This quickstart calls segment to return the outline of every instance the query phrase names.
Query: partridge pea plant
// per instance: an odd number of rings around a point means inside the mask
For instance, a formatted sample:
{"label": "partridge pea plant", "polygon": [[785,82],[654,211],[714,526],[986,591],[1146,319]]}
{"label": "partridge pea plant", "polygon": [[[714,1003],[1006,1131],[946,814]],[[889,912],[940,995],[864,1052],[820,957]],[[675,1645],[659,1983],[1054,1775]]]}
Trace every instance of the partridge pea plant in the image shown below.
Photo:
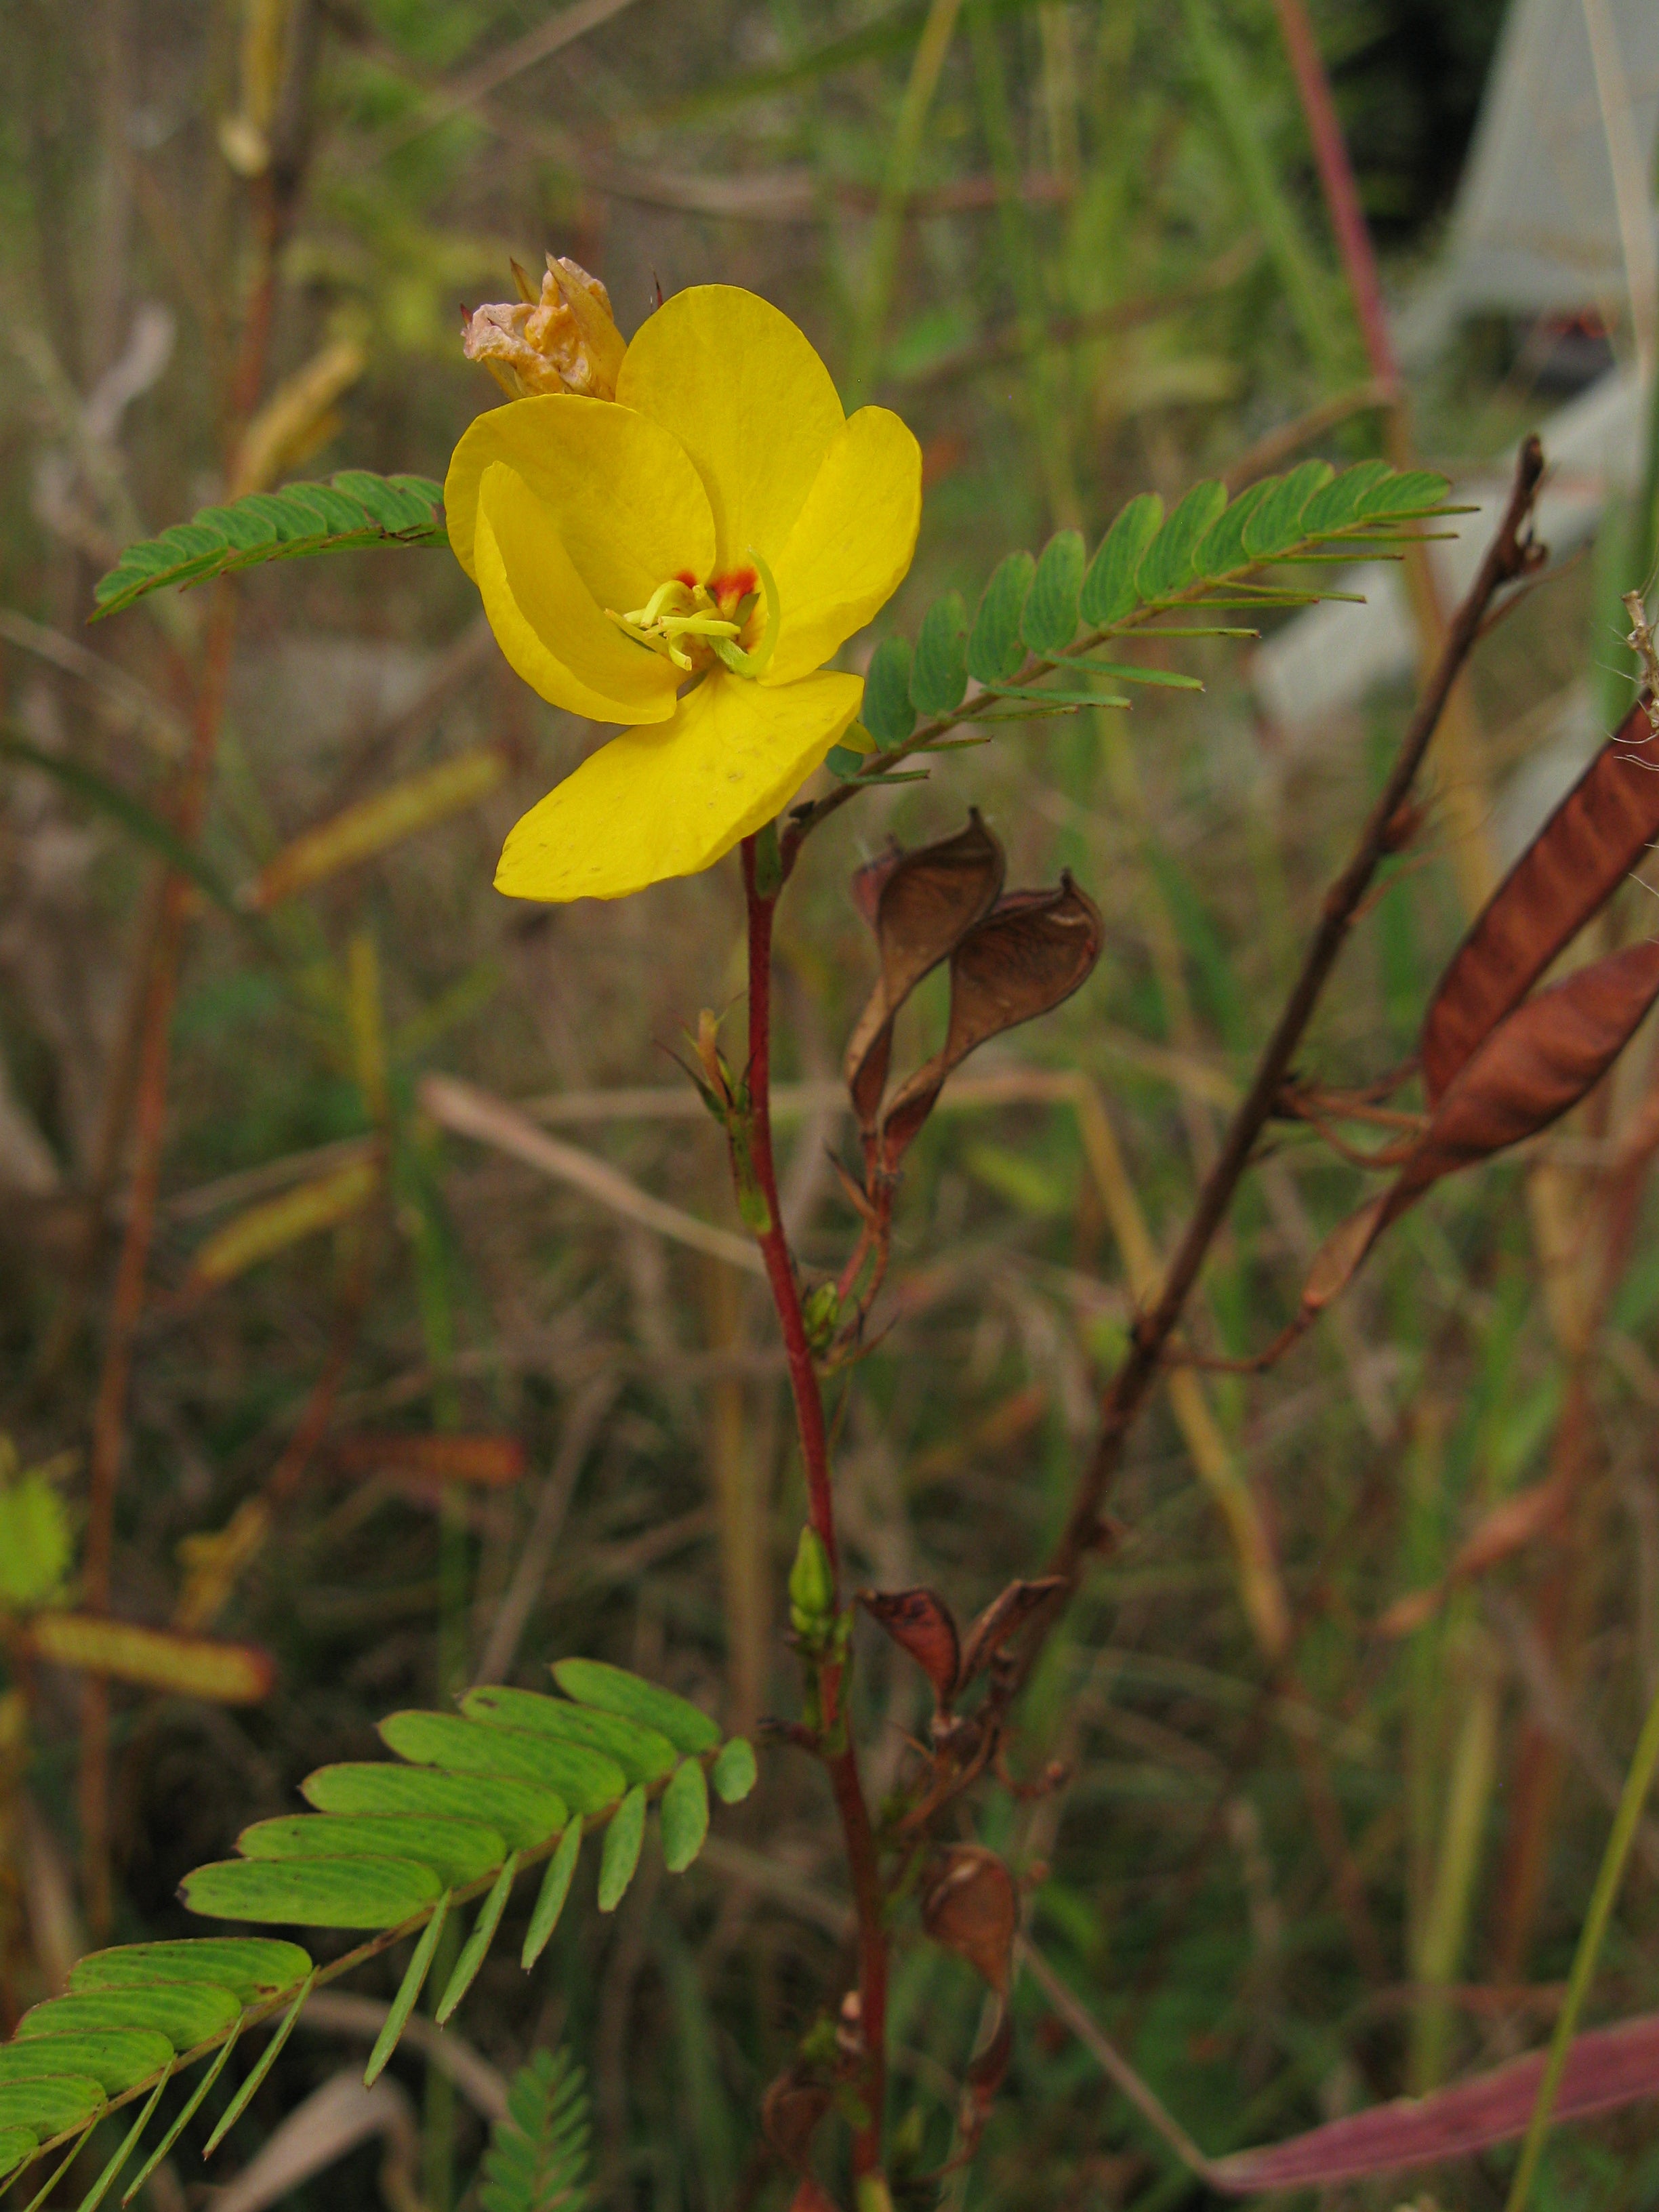
{"label": "partridge pea plant", "polygon": [[[974,609],[947,593],[907,637],[854,644],[907,574],[921,516],[921,456],[907,425],[879,406],[845,415],[830,374],[802,333],[763,299],[719,285],[668,298],[624,343],[598,281],[550,256],[545,279],[471,317],[465,344],[508,395],[461,435],[443,485],[350,472],[214,507],[127,552],[98,592],[103,614],[161,586],[361,544],[447,544],[471,579],[507,662],[542,698],[615,732],[511,830],[495,884],[520,900],[612,899],[736,859],[747,914],[747,1036],[737,1053],[704,1014],[690,1073],[723,1132],[739,1211],[760,1249],[786,1353],[808,1505],[787,1592],[800,1706],[769,1741],[823,1765],[837,1810],[856,1931],[847,1975],[763,2103],[764,2138],[801,2204],[927,2203],[973,2153],[1011,2061],[1018,1881],[972,1834],[975,1791],[992,1777],[1030,1792],[1009,1750],[1022,1680],[1107,1532],[1103,1510],[1128,1428],[1170,1367],[1197,1358],[1180,1333],[1190,1292],[1270,1122],[1298,1118],[1389,1184],[1333,1236],[1263,1365],[1329,1304],[1390,1223],[1441,1176],[1536,1133],[1598,1081],[1659,993],[1659,952],[1647,945],[1590,963],[1549,992],[1533,988],[1659,829],[1659,779],[1614,743],[1478,922],[1426,1010],[1423,1111],[1381,1111],[1417,1066],[1352,1095],[1322,1090],[1296,1064],[1310,1020],[1381,864],[1418,834],[1414,788],[1447,694],[1498,598],[1539,562],[1527,526],[1542,457],[1528,448],[1505,514],[1317,928],[1175,1253],[1138,1314],[1059,1541],[965,1628],[937,1592],[847,1589],[824,1382],[854,1371],[877,1329],[907,1154],[953,1074],[980,1045],[1051,1010],[1086,981],[1103,948],[1102,915],[1081,884],[1007,885],[1003,845],[966,794],[963,827],[915,851],[891,846],[851,879],[872,939],[872,988],[843,1055],[857,1150],[836,1164],[859,1227],[837,1270],[811,1276],[790,1246],[780,1205],[771,1129],[773,927],[804,845],[871,789],[919,777],[1047,716],[1128,708],[1136,685],[1199,686],[1178,668],[1179,640],[1255,637],[1263,619],[1323,596],[1334,563],[1398,552],[1455,514],[1439,476],[1312,460],[1231,496],[1200,483],[1168,514],[1152,494],[1131,500],[1092,551],[1075,530],[1001,561]],[[289,1940],[215,1938],[96,1954],[0,2052],[0,2164],[77,2142],[111,2102],[144,2101],[100,2192],[131,2159],[175,2072],[208,2069],[149,2160],[170,2145],[245,2028],[281,2021],[214,2134],[223,2136],[318,1982],[404,1940],[414,1948],[368,2075],[384,2066],[463,1900],[480,1902],[435,2008],[447,2020],[478,1970],[519,1875],[544,1867],[523,1958],[532,1966],[569,1895],[585,1832],[600,1832],[598,1908],[616,1908],[655,1822],[671,1872],[698,1855],[716,1796],[746,1795],[755,1759],[701,1711],[636,1677],[574,1658],[555,1668],[560,1697],[475,1688],[455,1713],[392,1715],[381,1727],[392,1760],[322,1769],[302,1785],[311,1810],[260,1824],[184,1885],[191,1910],[234,1923],[358,1929],[360,1948],[320,1968]],[[917,2119],[890,2112],[887,2009],[890,1949],[915,1923],[982,1977],[991,2002],[942,2162],[923,2171]],[[878,1813],[865,1789],[853,1668],[855,1601],[916,1662],[934,1696],[932,1726]],[[945,970],[945,1033],[921,1066],[895,1069],[896,1018],[923,978]],[[1364,1154],[1334,1133],[1370,1118],[1395,1139]],[[1200,2169],[1213,2186],[1267,2186],[1249,2161]]]}

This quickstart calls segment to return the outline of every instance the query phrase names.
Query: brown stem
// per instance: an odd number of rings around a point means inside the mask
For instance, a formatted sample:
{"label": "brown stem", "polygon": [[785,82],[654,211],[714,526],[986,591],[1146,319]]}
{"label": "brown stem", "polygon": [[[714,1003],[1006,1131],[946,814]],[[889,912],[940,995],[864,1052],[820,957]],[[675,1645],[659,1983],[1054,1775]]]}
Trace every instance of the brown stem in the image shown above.
{"label": "brown stem", "polygon": [[[1154,1304],[1137,1318],[1129,1350],[1106,1394],[1100,1431],[1091,1462],[1080,1476],[1063,1534],[1046,1570],[1074,1584],[1084,1561],[1097,1543],[1101,1511],[1131,1428],[1158,1377],[1165,1351],[1262,1132],[1274,1114],[1295,1056],[1377,867],[1391,848],[1394,818],[1416,779],[1451,688],[1473,647],[1488,605],[1498,590],[1536,564],[1540,554],[1522,535],[1543,471],[1542,449],[1534,437],[1522,450],[1504,519],[1448,630],[1437,661],[1404,737],[1391,772],[1364,824],[1348,863],[1326,895],[1317,927],[1244,1099],[1238,1105]],[[1026,1651],[1026,1662],[1058,1613],[1058,1604],[1045,1613]]]}
{"label": "brown stem", "polygon": [[[768,1226],[757,1233],[783,1335],[808,1489],[810,1521],[825,1547],[837,1585],[835,1604],[839,1607],[839,1559],[823,1405],[780,1207],[770,1125],[771,959],[775,896],[763,896],[757,889],[755,838],[743,842],[741,857],[748,921],[749,1133],[755,1176],[767,1207]],[[884,2048],[889,1949],[878,1854],[847,1715],[842,1709],[842,1668],[832,1661],[820,1668],[819,1690],[824,1738],[832,1746],[823,1754],[843,1832],[856,1914],[860,2026],[866,2054],[861,2093],[869,2119],[855,2134],[853,2160],[858,2174],[880,2172],[885,2080]]]}

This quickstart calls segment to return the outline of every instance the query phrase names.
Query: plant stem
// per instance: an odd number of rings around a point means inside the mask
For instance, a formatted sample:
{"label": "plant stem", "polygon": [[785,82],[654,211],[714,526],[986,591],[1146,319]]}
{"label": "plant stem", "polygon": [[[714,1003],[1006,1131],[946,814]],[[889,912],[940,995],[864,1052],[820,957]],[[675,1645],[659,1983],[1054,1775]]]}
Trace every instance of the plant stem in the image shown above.
{"label": "plant stem", "polygon": [[[1079,1478],[1064,1531],[1046,1571],[1074,1584],[1084,1562],[1097,1543],[1101,1511],[1130,1431],[1159,1376],[1164,1352],[1265,1127],[1276,1110],[1283,1085],[1378,866],[1390,848],[1391,824],[1410,793],[1454,683],[1473,648],[1490,603],[1502,586],[1522,574],[1534,559],[1522,537],[1544,468],[1541,450],[1534,438],[1522,448],[1504,519],[1448,630],[1438,660],[1401,742],[1395,762],[1344,870],[1329,889],[1299,972],[1204,1184],[1156,1301],[1136,1319],[1130,1349],[1106,1394],[1101,1429],[1091,1462]],[[1057,1616],[1057,1605],[1043,1614],[1025,1656],[1027,1668],[1045,1628]]]}
{"label": "plant stem", "polygon": [[1558,2019],[1520,2160],[1504,2212],[1524,2212],[1541,2154],[1583,2002],[1589,1991],[1630,1850],[1659,1759],[1659,1696],[1650,1705],[1630,1766],[1571,1970],[1565,1998]]}
{"label": "plant stem", "polygon": [[[811,1523],[823,1542],[837,1583],[834,1605],[840,1609],[840,1565],[823,1405],[780,1207],[770,1125],[771,957],[775,897],[762,897],[757,887],[755,838],[743,841],[741,857],[748,924],[749,1035],[748,1044],[749,1133],[755,1176],[767,1206],[768,1226],[757,1233],[781,1328],[805,1472]],[[889,1945],[878,1854],[848,1719],[842,1705],[842,1667],[834,1661],[821,1665],[819,1684],[824,1759],[841,1820],[856,1914],[860,2027],[867,2056],[861,2090],[868,2122],[855,2133],[854,2169],[859,2175],[879,2173],[885,2091],[885,2024]]]}

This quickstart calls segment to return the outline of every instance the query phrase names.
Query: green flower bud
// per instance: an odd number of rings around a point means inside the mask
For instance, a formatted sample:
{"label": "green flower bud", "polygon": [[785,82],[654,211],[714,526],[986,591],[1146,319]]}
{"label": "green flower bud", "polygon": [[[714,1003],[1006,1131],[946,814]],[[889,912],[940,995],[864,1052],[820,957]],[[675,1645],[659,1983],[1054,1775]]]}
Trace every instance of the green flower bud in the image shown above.
{"label": "green flower bud", "polygon": [[809,1525],[803,1528],[788,1584],[793,1626],[797,1634],[808,1642],[820,1642],[830,1629],[834,1620],[835,1580],[827,1550],[815,1529]]}

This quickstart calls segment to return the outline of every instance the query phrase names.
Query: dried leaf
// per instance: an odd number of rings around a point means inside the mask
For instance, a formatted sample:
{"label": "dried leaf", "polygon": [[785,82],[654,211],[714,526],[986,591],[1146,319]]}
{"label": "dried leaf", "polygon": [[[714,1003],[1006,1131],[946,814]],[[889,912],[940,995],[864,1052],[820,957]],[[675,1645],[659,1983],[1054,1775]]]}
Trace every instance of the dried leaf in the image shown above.
{"label": "dried leaf", "polygon": [[839,2212],[839,2208],[810,2174],[802,2174],[790,2204],[789,2212]]}
{"label": "dried leaf", "polygon": [[[1464,2082],[1418,2099],[1401,2100],[1328,2124],[1281,2144],[1235,2154],[1218,2162],[1207,2177],[1212,2185],[1240,2196],[1331,2184],[1459,2157],[1524,2134],[1531,2116],[1547,2054],[1537,2052]],[[1554,2108],[1556,2123],[1606,2111],[1659,2094],[1659,2014],[1647,2014],[1580,2035],[1571,2048]]]}
{"label": "dried leaf", "polygon": [[1638,702],[1549,818],[1479,915],[1436,989],[1421,1032],[1420,1059],[1430,1101],[1435,1103],[1475,1048],[1523,998],[1578,930],[1599,910],[1659,834],[1659,762],[1641,755],[1651,740],[1644,700]]}
{"label": "dried leaf", "polygon": [[228,1704],[255,1704],[269,1694],[274,1680],[274,1663],[266,1653],[252,1646],[149,1627],[94,1614],[73,1613],[42,1613],[28,1622],[28,1639],[40,1658],[168,1692]]}
{"label": "dried leaf", "polygon": [[366,1207],[380,1189],[381,1175],[379,1160],[358,1161],[292,1187],[281,1195],[246,1208],[204,1243],[194,1256],[185,1287],[185,1296],[198,1295],[231,1281],[244,1272],[307,1236],[337,1224]]}
{"label": "dried leaf", "polygon": [[1006,2077],[1012,2053],[1012,2021],[1006,2004],[1000,2013],[996,2030],[984,2050],[970,2063],[964,2077],[972,2114],[969,2132],[975,2141],[990,2113],[994,2100]]}
{"label": "dried leaf", "polygon": [[961,939],[994,905],[1002,884],[1005,857],[1000,843],[985,827],[976,810],[970,810],[969,825],[956,836],[904,854],[893,864],[879,886],[874,924],[881,957],[881,976],[853,1032],[845,1054],[843,1074],[864,1130],[872,1132],[889,1068],[893,1018],[913,989],[933,968],[951,955]]}
{"label": "dried leaf", "polygon": [[1056,890],[1017,891],[1003,897],[988,917],[963,936],[951,955],[951,1012],[945,1042],[940,1052],[908,1079],[896,1093],[882,1121],[883,1160],[890,1172],[921,1128],[951,1073],[978,1046],[1008,1030],[1053,1010],[1086,981],[1102,950],[1103,930],[1099,911],[1067,874]]}
{"label": "dried leaf", "polygon": [[905,857],[905,850],[890,835],[883,850],[855,870],[849,884],[854,903],[866,923],[873,931],[876,927],[881,894],[894,870]]}
{"label": "dried leaf", "polygon": [[358,864],[492,793],[506,778],[511,763],[503,745],[485,745],[467,751],[400,781],[301,835],[269,862],[241,895],[243,904],[260,913],[346,867]]}
{"label": "dried leaf", "polygon": [[981,1613],[969,1627],[963,1648],[959,1679],[963,1687],[969,1684],[1001,1647],[1048,1599],[1068,1586],[1065,1577],[1050,1577],[1011,1583]]}
{"label": "dried leaf", "polygon": [[940,1707],[947,1703],[958,1680],[959,1648],[957,1627],[947,1605],[935,1593],[923,1587],[894,1593],[860,1591],[857,1598],[891,1638],[912,1657],[928,1677]]}
{"label": "dried leaf", "polygon": [[332,1447],[331,1455],[344,1474],[367,1475],[383,1472],[416,1475],[427,1479],[491,1488],[510,1486],[522,1480],[526,1468],[523,1442],[510,1434],[445,1435],[391,1432],[383,1434],[361,1433],[341,1437]]}
{"label": "dried leaf", "polygon": [[998,1996],[1006,1998],[1010,1986],[1012,1945],[1018,1921],[1018,1902],[1013,1878],[1001,1857],[978,1845],[958,1844],[946,1848],[933,1863],[921,1900],[922,1922],[929,1938],[967,1960]]}
{"label": "dried leaf", "polygon": [[1443,1579],[1432,1586],[1405,1595],[1387,1609],[1377,1622],[1378,1633],[1396,1638],[1415,1632],[1431,1618],[1453,1587],[1480,1574],[1515,1553],[1552,1527],[1563,1516],[1571,1497],[1571,1486],[1557,1475],[1504,1501],[1480,1522],[1456,1552]]}

